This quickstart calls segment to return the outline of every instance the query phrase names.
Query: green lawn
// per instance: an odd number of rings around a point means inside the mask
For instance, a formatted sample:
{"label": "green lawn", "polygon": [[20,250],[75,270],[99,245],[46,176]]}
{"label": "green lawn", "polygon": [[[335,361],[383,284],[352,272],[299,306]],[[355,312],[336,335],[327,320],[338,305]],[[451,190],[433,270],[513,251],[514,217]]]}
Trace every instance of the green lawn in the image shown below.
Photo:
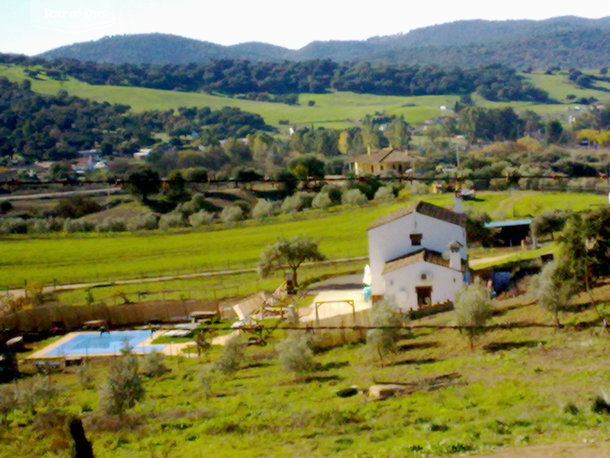
{"label": "green lawn", "polygon": [[[157,378],[144,378],[145,398],[122,418],[104,415],[98,392],[108,378],[107,363],[99,362],[91,367],[93,381],[89,387],[83,386],[73,367],[49,379],[63,391],[46,405],[38,405],[37,416],[18,409],[8,415],[8,426],[0,425],[0,456],[69,456],[71,442],[64,417],[75,415],[81,417],[96,456],[164,456],[201,457],[270,456],[411,457],[486,454],[507,448],[511,456],[530,456],[527,450],[519,447],[538,446],[548,447],[531,456],[563,456],[565,447],[577,444],[581,456],[607,456],[610,430],[609,415],[591,411],[592,401],[607,384],[609,341],[600,329],[528,329],[492,331],[482,337],[471,351],[465,338],[456,331],[419,329],[401,340],[397,353],[386,359],[384,367],[362,344],[350,344],[329,349],[314,356],[318,369],[299,378],[285,370],[278,360],[277,345],[289,331],[275,330],[267,347],[247,346],[240,368],[233,376],[213,374],[207,396],[200,375],[210,368],[205,359],[170,357],[164,361],[171,371]],[[353,386],[364,392],[376,381],[414,383],[448,373],[459,373],[455,383],[435,390],[422,389],[382,401],[368,401],[362,392],[346,399],[336,395],[338,389]],[[552,317],[524,296],[495,303],[494,323],[552,322]],[[583,296],[561,314],[562,323],[596,322],[596,314]],[[411,324],[451,324],[454,319],[453,311],[413,322]],[[593,291],[598,298],[609,298],[610,284]],[[214,363],[222,349],[214,346],[208,358]]]}
{"label": "green lawn", "polygon": [[[203,271],[253,267],[256,263],[261,249],[278,238],[303,234],[320,241],[320,249],[330,259],[367,255],[366,229],[375,218],[410,203],[393,202],[387,204],[366,206],[361,208],[334,208],[329,212],[309,211],[299,214],[296,219],[288,215],[277,217],[265,223],[248,221],[237,227],[227,228],[216,226],[216,230],[183,230],[109,234],[50,235],[45,237],[7,236],[2,241],[3,256],[0,260],[0,286],[21,287],[25,280],[46,282],[72,283],[84,281],[107,281]],[[570,208],[578,210],[606,203],[606,197],[602,195],[571,193],[549,193],[520,191],[511,193],[491,192],[479,193],[479,200],[465,203],[465,210],[489,212],[495,219],[516,218],[556,208]],[[422,197],[423,199],[439,205],[451,206],[453,197],[447,194]]]}

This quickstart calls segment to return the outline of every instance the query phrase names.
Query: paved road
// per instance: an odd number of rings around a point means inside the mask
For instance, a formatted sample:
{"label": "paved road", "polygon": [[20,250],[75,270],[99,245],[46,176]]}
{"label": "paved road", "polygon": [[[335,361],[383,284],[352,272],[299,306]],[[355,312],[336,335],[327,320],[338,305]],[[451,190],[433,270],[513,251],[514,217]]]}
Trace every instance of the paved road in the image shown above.
{"label": "paved road", "polygon": [[55,198],[59,198],[73,196],[97,194],[113,194],[122,191],[122,188],[118,187],[87,190],[81,190],[60,192],[56,192],[32,194],[21,194],[17,195],[11,194],[0,194],[0,198],[3,200],[13,201],[26,200],[31,200]]}

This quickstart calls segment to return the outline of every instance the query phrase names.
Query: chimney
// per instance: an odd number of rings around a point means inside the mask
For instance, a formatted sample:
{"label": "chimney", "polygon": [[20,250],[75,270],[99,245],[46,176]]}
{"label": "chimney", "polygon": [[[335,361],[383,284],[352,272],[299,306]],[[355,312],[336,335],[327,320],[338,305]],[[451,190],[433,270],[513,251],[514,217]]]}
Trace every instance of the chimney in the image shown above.
{"label": "chimney", "polygon": [[463,212],[463,202],[462,195],[460,191],[459,191],[455,193],[454,210],[457,213],[462,214]]}
{"label": "chimney", "polygon": [[462,265],[461,264],[461,260],[460,249],[463,245],[457,241],[454,241],[448,244],[449,252],[449,268],[456,270],[461,270]]}

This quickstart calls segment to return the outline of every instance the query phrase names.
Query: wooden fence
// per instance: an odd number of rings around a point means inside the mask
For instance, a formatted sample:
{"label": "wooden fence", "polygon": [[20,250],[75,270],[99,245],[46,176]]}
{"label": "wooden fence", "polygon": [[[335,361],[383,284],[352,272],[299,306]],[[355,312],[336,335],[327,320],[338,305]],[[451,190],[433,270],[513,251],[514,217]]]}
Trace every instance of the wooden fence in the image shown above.
{"label": "wooden fence", "polygon": [[166,300],[111,306],[100,304],[77,306],[71,306],[53,305],[36,307],[10,314],[0,316],[0,330],[26,332],[37,331],[44,332],[56,327],[68,329],[80,328],[84,322],[94,320],[106,320],[111,327],[119,327],[145,324],[154,319],[166,322],[170,322],[177,317],[187,317],[191,312],[217,310],[220,305],[218,301],[191,300],[179,301]]}

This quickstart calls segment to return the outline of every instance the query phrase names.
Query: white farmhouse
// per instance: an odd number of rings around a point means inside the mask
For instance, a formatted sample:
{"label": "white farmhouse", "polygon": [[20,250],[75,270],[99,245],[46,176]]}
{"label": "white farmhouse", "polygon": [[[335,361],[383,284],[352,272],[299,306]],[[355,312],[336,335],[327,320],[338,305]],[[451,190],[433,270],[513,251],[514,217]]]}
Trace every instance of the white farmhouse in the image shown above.
{"label": "white farmhouse", "polygon": [[413,207],[407,207],[382,217],[373,223],[368,230],[369,258],[371,277],[371,291],[373,302],[386,298],[394,301],[399,308],[404,311],[428,305],[454,300],[456,291],[465,283],[467,268],[466,218],[461,212],[461,197],[456,197],[456,212],[425,202],[420,202]]}

